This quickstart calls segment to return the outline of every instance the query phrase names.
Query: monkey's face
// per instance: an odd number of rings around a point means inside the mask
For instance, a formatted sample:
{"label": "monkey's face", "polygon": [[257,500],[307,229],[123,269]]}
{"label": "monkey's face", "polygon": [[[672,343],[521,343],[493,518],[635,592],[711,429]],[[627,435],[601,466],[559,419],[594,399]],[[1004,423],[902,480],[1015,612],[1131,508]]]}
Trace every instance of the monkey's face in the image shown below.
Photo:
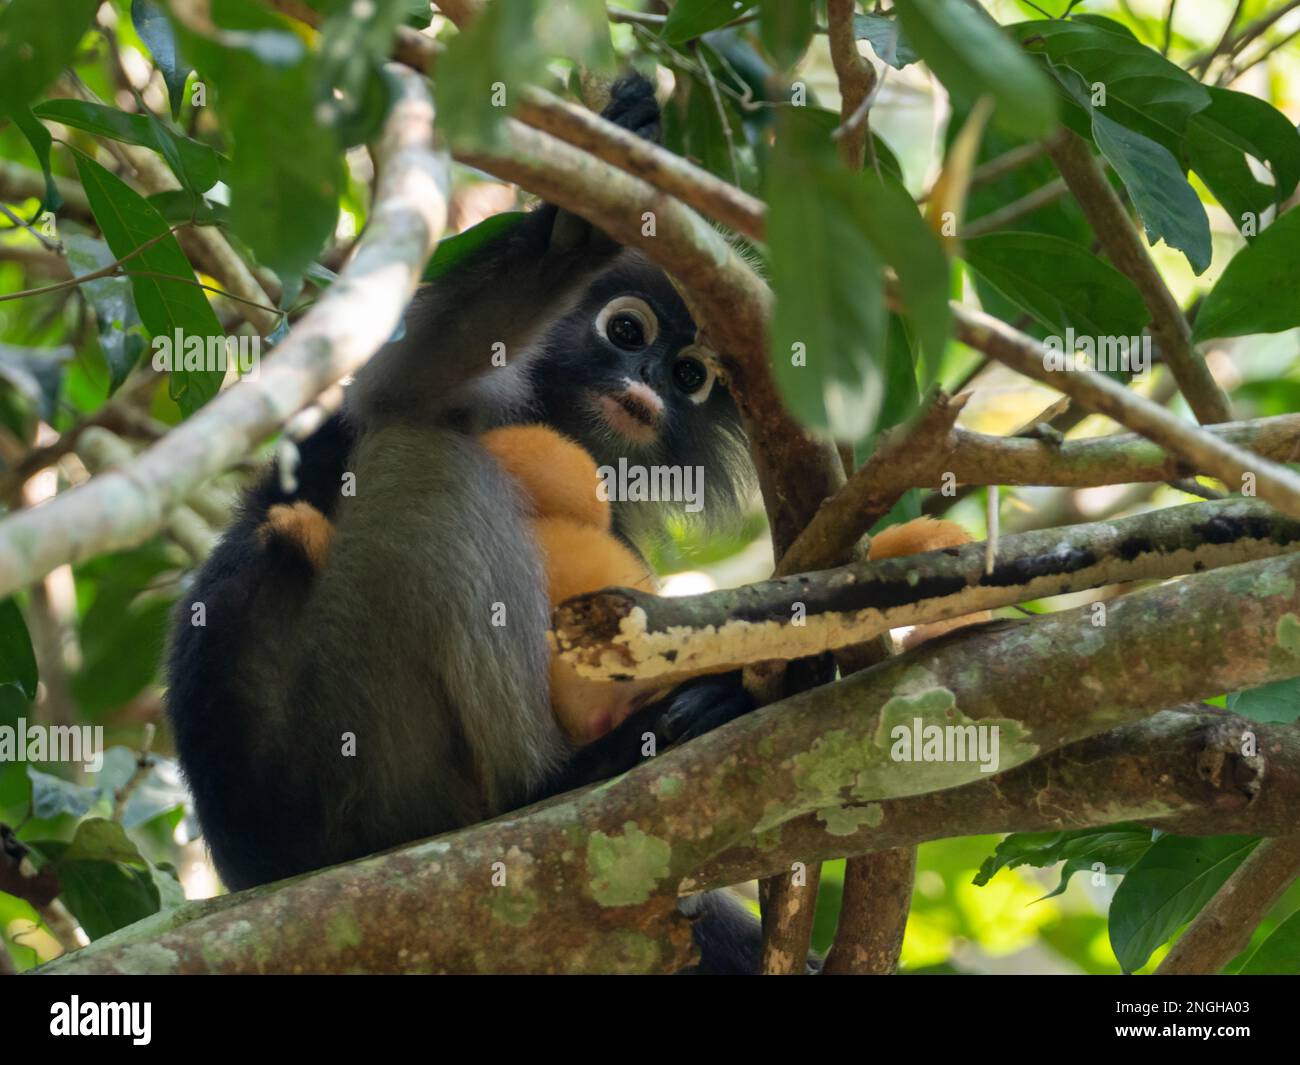
{"label": "monkey's face", "polygon": [[639,467],[691,468],[702,472],[705,506],[732,509],[741,483],[747,482],[744,437],[735,403],[717,376],[714,355],[698,343],[698,330],[679,294],[661,271],[651,265],[637,252],[624,252],[617,264],[595,281],[578,305],[547,334],[533,376],[542,418],[586,447],[601,466],[618,467],[620,459]]}

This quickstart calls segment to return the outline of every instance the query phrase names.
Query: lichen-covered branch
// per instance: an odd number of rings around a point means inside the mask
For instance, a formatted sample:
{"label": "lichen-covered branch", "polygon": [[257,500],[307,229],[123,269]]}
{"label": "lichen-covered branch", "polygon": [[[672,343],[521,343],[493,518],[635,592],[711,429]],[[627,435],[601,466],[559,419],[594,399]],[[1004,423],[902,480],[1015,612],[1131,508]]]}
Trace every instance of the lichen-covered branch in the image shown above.
{"label": "lichen-covered branch", "polygon": [[1300,524],[1256,501],[1231,499],[1163,509],[1117,520],[1028,532],[1002,539],[993,573],[986,573],[983,543],[782,578],[691,596],[665,598],[631,589],[609,589],[565,601],[553,615],[553,637],[562,656],[583,675],[596,679],[669,676],[814,655],[863,642],[893,628],[945,620],[1043,597],[1140,580],[1164,579],[1300,549]]}
{"label": "lichen-covered branch", "polygon": [[432,104],[419,77],[397,67],[404,95],[390,113],[377,152],[382,163],[373,211],[353,258],[339,278],[280,344],[259,377],[246,379],[224,392],[122,470],[108,473],[41,506],[0,520],[0,596],[8,594],[62,564],[139,544],[159,529],[170,512],[207,479],[236,463],[329,385],[362,365],[391,335],[416,284],[424,264],[444,224],[448,176],[448,161],[432,147]]}
{"label": "lichen-covered branch", "polygon": [[1161,712],[1139,723],[1108,731],[984,780],[929,794],[830,808],[792,820],[769,833],[728,850],[702,866],[684,887],[695,890],[720,887],[782,868],[788,854],[804,855],[811,861],[868,853],[944,838],[1022,831],[1062,831],[1138,821],[1183,835],[1213,835],[1227,832],[1269,836],[1290,835],[1300,826],[1300,732],[1288,726],[1261,724],[1204,706]]}
{"label": "lichen-covered branch", "polygon": [[[668,905],[676,891],[694,889],[710,862],[742,846],[767,847],[776,859],[786,827],[814,814],[845,839],[864,825],[883,826],[887,800],[933,793],[991,780],[982,760],[916,761],[897,757],[896,727],[998,726],[997,769],[1001,772],[1109,729],[1139,721],[1155,706],[1170,705],[1269,682],[1300,671],[1300,556],[1241,565],[1124,597],[1110,605],[1108,623],[1097,629],[1087,609],[971,631],[959,639],[930,644],[850,678],[764,708],[603,785],[445,837],[146,920],[46,968],[50,972],[487,971],[617,970],[662,971],[681,963],[686,931]],[[941,820],[928,823],[930,833],[961,835],[971,830],[956,816],[954,832]],[[1023,812],[1031,821],[1053,808],[1034,795]],[[1162,795],[1173,785],[1151,780],[1151,793]]]}

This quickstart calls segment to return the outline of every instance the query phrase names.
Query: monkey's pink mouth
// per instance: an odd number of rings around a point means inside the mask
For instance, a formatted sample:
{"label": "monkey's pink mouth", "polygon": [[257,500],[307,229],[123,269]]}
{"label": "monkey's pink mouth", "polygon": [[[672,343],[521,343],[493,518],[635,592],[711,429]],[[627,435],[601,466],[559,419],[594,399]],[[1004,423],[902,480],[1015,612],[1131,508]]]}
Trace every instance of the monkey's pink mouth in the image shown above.
{"label": "monkey's pink mouth", "polygon": [[600,415],[608,427],[630,442],[641,444],[652,444],[658,437],[664,406],[658,394],[645,384],[629,382],[628,387],[621,391],[602,394],[597,399],[596,405]]}

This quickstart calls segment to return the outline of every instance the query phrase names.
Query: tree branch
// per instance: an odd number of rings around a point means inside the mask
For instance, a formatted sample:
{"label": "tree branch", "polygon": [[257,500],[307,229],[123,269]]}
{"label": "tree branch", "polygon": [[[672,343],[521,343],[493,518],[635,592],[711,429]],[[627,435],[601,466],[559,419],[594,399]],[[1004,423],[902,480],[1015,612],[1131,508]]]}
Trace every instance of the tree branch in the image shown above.
{"label": "tree branch", "polygon": [[[680,964],[686,931],[670,906],[676,891],[698,889],[697,872],[735,847],[774,843],[763,864],[782,859],[786,824],[817,812],[840,834],[880,820],[885,800],[917,794],[942,803],[944,789],[992,782],[976,762],[897,762],[891,755],[891,727],[913,721],[999,726],[1002,770],[1145,716],[1150,705],[1167,705],[1269,682],[1300,670],[1300,556],[1252,563],[1125,597],[1111,605],[1107,626],[1093,630],[1088,610],[1063,612],[1025,625],[994,626],[919,649],[848,679],[769,706],[603,785],[439,839],[150,918],[44,969],[50,972],[330,971],[364,969],[395,971],[662,971]],[[1260,726],[1266,759],[1294,752],[1294,739]],[[930,834],[949,833],[947,821],[926,821]],[[1029,817],[1044,816],[1041,796],[1032,796]],[[1211,611],[1220,619],[1212,630],[1196,622]],[[302,912],[316,915],[309,925],[289,918]],[[491,887],[496,872],[505,873],[505,886]],[[1295,831],[1295,801],[1286,812]]]}
{"label": "tree branch", "polygon": [[1195,469],[1214,475],[1235,491],[1257,480],[1258,494],[1292,517],[1300,518],[1300,476],[1285,467],[1262,458],[1181,419],[1097,372],[1047,369],[1048,354],[1044,346],[985,313],[953,303],[956,338],[1020,372],[1062,392],[1089,409],[1108,416],[1153,441],[1192,464]]}
{"label": "tree branch", "polygon": [[586,677],[605,680],[676,676],[758,662],[806,657],[864,642],[890,629],[939,621],[1040,598],[1140,580],[1163,579],[1295,551],[1300,545],[1300,523],[1279,515],[1257,501],[1234,499],[1162,509],[1112,521],[1022,533],[1002,539],[993,574],[986,573],[983,543],[785,577],[696,595],[665,598],[631,589],[608,589],[568,600],[555,609],[552,633],[562,658]]}
{"label": "tree branch", "polygon": [[1151,332],[1191,408],[1202,423],[1226,422],[1231,418],[1230,403],[1213,378],[1204,360],[1194,351],[1187,319],[1158,271],[1119,196],[1092,155],[1088,142],[1066,129],[1048,143],[1049,153],[1091,224],[1095,234],[1113,265],[1133,281],[1152,315]]}

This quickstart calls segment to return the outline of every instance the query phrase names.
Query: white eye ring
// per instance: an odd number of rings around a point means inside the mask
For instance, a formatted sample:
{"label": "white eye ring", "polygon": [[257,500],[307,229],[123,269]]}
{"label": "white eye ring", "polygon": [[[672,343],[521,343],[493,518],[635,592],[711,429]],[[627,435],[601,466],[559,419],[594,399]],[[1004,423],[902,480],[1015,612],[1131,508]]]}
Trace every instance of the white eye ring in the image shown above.
{"label": "white eye ring", "polygon": [[645,335],[645,346],[649,346],[656,340],[658,324],[656,315],[646,302],[637,297],[629,295],[621,295],[608,302],[597,314],[594,324],[599,335],[608,340],[607,326],[610,319],[619,314],[630,314],[640,322]]}
{"label": "white eye ring", "polygon": [[682,358],[691,358],[705,366],[707,376],[705,381],[695,392],[685,394],[693,404],[699,405],[707,401],[717,377],[715,358],[710,350],[700,345],[692,344],[680,350],[677,354],[674,364]]}

